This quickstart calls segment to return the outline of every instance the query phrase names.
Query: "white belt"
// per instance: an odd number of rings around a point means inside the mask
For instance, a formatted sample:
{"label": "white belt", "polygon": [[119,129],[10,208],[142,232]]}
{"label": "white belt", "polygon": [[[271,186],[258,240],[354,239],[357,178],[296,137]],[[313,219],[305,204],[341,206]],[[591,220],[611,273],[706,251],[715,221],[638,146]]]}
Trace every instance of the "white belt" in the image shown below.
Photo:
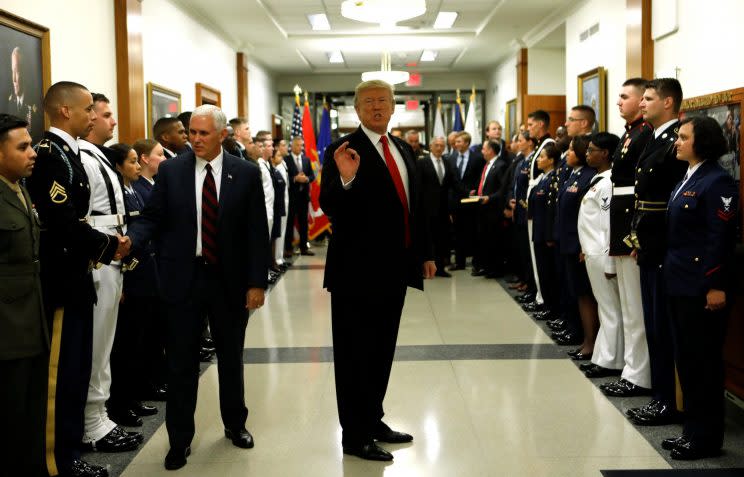
{"label": "white belt", "polygon": [[90,216],[86,217],[85,221],[92,227],[110,227],[121,226],[125,224],[125,216],[121,214],[114,214],[112,215],[102,215]]}
{"label": "white belt", "polygon": [[624,186],[622,187],[614,187],[613,190],[613,196],[617,196],[632,195],[635,193],[635,187],[633,186]]}

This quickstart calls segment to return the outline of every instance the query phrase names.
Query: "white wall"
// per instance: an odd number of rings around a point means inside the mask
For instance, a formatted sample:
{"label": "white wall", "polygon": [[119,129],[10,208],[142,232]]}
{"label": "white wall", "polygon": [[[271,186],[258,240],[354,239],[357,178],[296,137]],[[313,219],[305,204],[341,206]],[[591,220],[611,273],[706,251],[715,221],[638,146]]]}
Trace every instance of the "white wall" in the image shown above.
{"label": "white wall", "polygon": [[516,68],[517,60],[517,55],[515,54],[497,65],[489,74],[489,81],[486,102],[486,116],[487,120],[495,119],[505,126],[506,102],[516,98],[517,96],[517,72]]}
{"label": "white wall", "polygon": [[564,95],[566,88],[566,53],[564,48],[529,48],[528,53],[528,94],[533,95]]}
{"label": "white wall", "polygon": [[[361,82],[361,74],[357,73],[290,75],[284,73],[276,76],[276,91],[283,93],[292,92],[294,85],[298,84],[302,89],[312,92],[334,92],[353,91],[356,85]],[[464,91],[469,91],[474,85],[476,89],[485,89],[488,84],[487,74],[483,72],[451,72],[445,73],[421,72],[422,85],[418,87],[408,87],[402,84],[395,87],[396,93],[438,90],[454,90],[458,88]]]}
{"label": "white wall", "polygon": [[51,83],[65,80],[81,83],[93,91],[105,94],[111,101],[112,109],[116,115],[117,103],[115,47],[113,2],[94,0],[64,0],[64,7],[55,1],[2,0],[1,8],[27,20],[48,28],[50,32],[51,68]]}
{"label": "white wall", "polygon": [[712,0],[703,4],[697,0],[678,0],[678,12],[679,28],[677,32],[655,42],[655,66],[654,71],[657,76],[675,76],[675,68],[679,68],[678,78],[681,83],[685,97],[692,97],[740,87],[744,87],[744,66],[739,53],[741,29],[741,22],[744,17],[744,2],[740,0]]}
{"label": "white wall", "polygon": [[195,83],[199,82],[220,91],[222,107],[228,119],[237,115],[236,51],[220,38],[183,12],[168,0],[148,0],[142,2],[143,72],[145,83],[152,82],[181,93],[182,111],[194,110],[195,104]]}
{"label": "white wall", "polygon": [[[608,131],[619,135],[623,130],[624,122],[618,113],[615,104],[621,85],[626,79],[626,15],[625,2],[616,0],[590,0],[566,18],[566,55],[565,88],[567,111],[577,103],[577,76],[601,65],[607,70],[607,108]],[[599,32],[580,43],[579,36],[580,32],[584,31],[596,23],[599,23]]]}
{"label": "white wall", "polygon": [[260,130],[266,130],[271,131],[271,122],[272,114],[278,112],[278,100],[273,77],[263,66],[250,60],[248,66],[249,71],[248,75],[249,101],[249,124],[253,134]]}

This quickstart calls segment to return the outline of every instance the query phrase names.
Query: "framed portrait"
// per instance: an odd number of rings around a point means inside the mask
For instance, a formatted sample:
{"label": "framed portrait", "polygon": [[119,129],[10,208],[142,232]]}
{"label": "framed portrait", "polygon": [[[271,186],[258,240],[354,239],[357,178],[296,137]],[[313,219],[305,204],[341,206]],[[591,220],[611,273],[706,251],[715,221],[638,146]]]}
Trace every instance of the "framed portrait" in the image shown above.
{"label": "framed portrait", "polygon": [[519,130],[519,126],[517,116],[517,98],[511,100],[506,103],[505,116],[505,122],[504,129],[506,133],[508,141],[510,142],[514,136]]}
{"label": "framed portrait", "polygon": [[29,122],[29,130],[34,142],[40,141],[45,128],[45,117],[42,105],[43,94],[51,85],[50,50],[49,29],[0,9],[0,110],[20,117]]}
{"label": "framed portrait", "polygon": [[205,104],[210,104],[221,108],[221,92],[218,90],[201,83],[196,83],[196,107]]}
{"label": "framed portrait", "polygon": [[577,80],[578,86],[578,104],[587,105],[594,109],[596,116],[596,120],[593,129],[595,132],[606,131],[607,124],[606,119],[606,70],[601,66],[579,75]]}
{"label": "framed portrait", "polygon": [[147,129],[148,137],[153,138],[152,130],[153,126],[158,119],[165,117],[175,117],[179,115],[181,111],[181,94],[176,91],[169,89],[151,82],[147,82],[147,106],[148,110],[147,121]]}

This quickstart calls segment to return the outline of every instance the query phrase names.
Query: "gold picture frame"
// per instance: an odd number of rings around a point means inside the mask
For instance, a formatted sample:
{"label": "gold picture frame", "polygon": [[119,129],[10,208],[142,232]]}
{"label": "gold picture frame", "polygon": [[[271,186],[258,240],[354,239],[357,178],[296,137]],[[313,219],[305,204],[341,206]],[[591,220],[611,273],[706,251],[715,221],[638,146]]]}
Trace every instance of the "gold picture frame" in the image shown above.
{"label": "gold picture frame", "polygon": [[153,138],[153,133],[152,129],[156,121],[163,117],[177,117],[181,112],[181,94],[176,91],[148,81],[147,86],[147,133],[149,138]]}
{"label": "gold picture frame", "polygon": [[221,108],[221,94],[220,90],[218,90],[202,83],[196,83],[195,87],[196,93],[196,106],[200,106],[204,104],[208,104],[216,106]]}
{"label": "gold picture frame", "polygon": [[607,114],[606,93],[607,85],[606,70],[601,66],[578,75],[577,80],[578,89],[577,104],[592,106],[596,115],[596,121],[593,129],[595,132],[607,130]]}
{"label": "gold picture frame", "polygon": [[511,142],[514,136],[514,135],[518,133],[519,129],[517,114],[517,98],[515,98],[506,102],[505,115],[505,119],[504,130],[506,134],[507,138],[507,142]]}

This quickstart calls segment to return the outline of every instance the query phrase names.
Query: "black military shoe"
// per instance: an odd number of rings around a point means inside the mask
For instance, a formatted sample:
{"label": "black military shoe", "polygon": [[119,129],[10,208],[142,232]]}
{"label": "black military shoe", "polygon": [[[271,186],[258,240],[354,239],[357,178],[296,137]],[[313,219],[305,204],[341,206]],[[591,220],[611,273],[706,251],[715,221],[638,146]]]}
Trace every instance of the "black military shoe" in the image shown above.
{"label": "black military shoe", "polygon": [[369,443],[367,444],[352,446],[347,446],[343,447],[343,453],[356,456],[366,460],[383,461],[393,461],[393,456],[392,454],[373,443]]}
{"label": "black military shoe", "polygon": [[682,436],[667,438],[662,441],[661,444],[662,449],[667,450],[672,450],[678,446],[683,444],[689,440],[689,438],[683,435]]}
{"label": "black military shoe", "polygon": [[640,407],[632,408],[626,410],[626,414],[629,418],[634,416],[640,413],[646,413],[655,409],[662,404],[661,401],[655,400],[657,399],[652,399],[650,402]]}
{"label": "black military shoe", "polygon": [[73,477],[108,477],[108,472],[105,468],[95,465],[90,464],[82,460],[74,460],[71,467],[69,475]]}
{"label": "black military shoe", "polygon": [[536,295],[535,293],[524,293],[526,294],[516,296],[515,299],[518,303],[523,304],[529,303],[535,301]]}
{"label": "black military shoe", "polygon": [[117,427],[102,438],[95,442],[85,443],[82,446],[84,450],[100,452],[107,452],[114,453],[131,451],[135,449],[140,445],[140,441],[133,437],[126,434],[122,434],[123,431]]}
{"label": "black military shoe", "polygon": [[129,409],[120,409],[114,408],[108,410],[109,417],[117,424],[129,427],[139,427],[143,425],[142,419],[133,411]]}
{"label": "black military shoe", "polygon": [[592,367],[584,370],[584,373],[587,378],[598,378],[603,377],[616,376],[621,374],[621,370],[611,369],[596,365]]}
{"label": "black military shoe", "polygon": [[652,390],[638,386],[622,378],[613,385],[609,385],[605,387],[600,386],[600,390],[607,396],[620,397],[628,397],[650,395]]}
{"label": "black military shoe", "polygon": [[392,430],[389,426],[382,422],[380,423],[372,436],[375,440],[387,443],[407,443],[413,441],[413,437],[409,434]]}
{"label": "black military shoe", "polygon": [[254,440],[252,434],[244,428],[233,430],[225,429],[225,437],[231,440],[234,446],[246,449],[254,447]]}
{"label": "black military shoe", "polygon": [[149,416],[154,415],[158,413],[157,407],[153,406],[146,405],[139,401],[134,403],[131,409],[137,416]]}
{"label": "black military shoe", "polygon": [[167,470],[176,470],[181,468],[186,465],[187,461],[187,457],[190,455],[191,451],[190,447],[186,446],[188,447],[180,449],[176,448],[171,448],[168,452],[165,458],[164,465]]}
{"label": "black military shoe", "polygon": [[716,446],[709,446],[701,444],[696,444],[694,441],[688,440],[687,441],[679,443],[671,450],[670,457],[676,460],[696,460],[706,458],[717,457],[721,455],[721,448]]}
{"label": "black military shoe", "polygon": [[635,425],[652,426],[674,424],[682,422],[682,414],[676,410],[672,405],[661,403],[655,409],[644,412],[639,412],[629,418]]}

